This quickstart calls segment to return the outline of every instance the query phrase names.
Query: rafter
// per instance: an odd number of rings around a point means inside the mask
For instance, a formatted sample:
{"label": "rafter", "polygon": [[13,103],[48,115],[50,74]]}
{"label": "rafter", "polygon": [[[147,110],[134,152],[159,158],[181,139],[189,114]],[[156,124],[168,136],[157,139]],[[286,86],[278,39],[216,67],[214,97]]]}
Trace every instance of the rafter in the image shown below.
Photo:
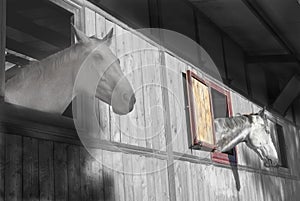
{"label": "rafter", "polygon": [[263,10],[257,5],[256,1],[250,0],[242,0],[242,1],[257,18],[273,36],[288,52],[296,58],[298,63],[300,63],[300,59],[296,52],[295,48],[289,43],[285,37],[281,35],[279,30],[267,16]]}
{"label": "rafter", "polygon": [[286,85],[278,96],[273,104],[273,108],[281,114],[284,115],[287,110],[297,97],[299,96],[300,92],[300,76],[298,75],[294,75]]}
{"label": "rafter", "polygon": [[32,36],[47,43],[55,46],[61,49],[68,47],[70,43],[69,38],[59,33],[47,28],[47,27],[40,26],[34,23],[25,17],[18,14],[10,9],[7,14],[7,26],[9,26],[20,31]]}
{"label": "rafter", "polygon": [[280,63],[288,63],[293,62],[291,63],[296,63],[298,62],[297,58],[293,55],[287,54],[283,55],[266,55],[250,56],[246,56],[245,59],[246,63]]}

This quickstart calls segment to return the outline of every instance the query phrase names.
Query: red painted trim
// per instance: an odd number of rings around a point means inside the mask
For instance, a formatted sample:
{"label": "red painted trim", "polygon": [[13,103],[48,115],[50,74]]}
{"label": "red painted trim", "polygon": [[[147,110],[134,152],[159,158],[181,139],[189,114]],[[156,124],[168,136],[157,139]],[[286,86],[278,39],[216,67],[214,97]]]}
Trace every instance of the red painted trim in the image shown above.
{"label": "red painted trim", "polygon": [[[234,154],[232,155],[224,153],[216,152],[211,153],[211,157],[214,162],[216,162],[229,165],[229,164],[233,165],[237,165],[238,164],[237,155],[237,150],[235,146],[234,150]],[[233,115],[232,108],[232,106],[230,92],[227,90],[219,86],[212,82],[210,82],[210,86],[214,89],[223,94],[226,96],[227,105],[228,109],[228,114],[230,118]]]}
{"label": "red painted trim", "polygon": [[[190,147],[190,148],[195,149],[200,149],[204,150],[211,151],[215,149],[215,145],[204,142],[197,139],[196,129],[196,125],[195,118],[196,120],[195,114],[194,97],[192,89],[192,78],[196,79],[197,80],[202,83],[208,87],[209,87],[209,83],[199,77],[198,76],[198,75],[193,72],[189,70],[188,69],[186,74],[187,86],[188,106],[190,118],[190,120],[191,135],[192,143]],[[213,138],[215,144],[215,135],[213,135],[214,139]],[[214,129],[214,125],[212,125],[213,130]],[[211,105],[211,109],[212,107],[212,103],[210,103]],[[211,97],[210,93],[209,94]]]}
{"label": "red painted trim", "polygon": [[[212,115],[212,119],[214,119],[213,110],[212,104],[211,89],[213,89],[225,95],[226,97],[227,104],[228,110],[228,115],[231,116],[233,115],[232,109],[232,105],[230,93],[229,91],[223,88],[211,81],[207,81],[199,77],[198,76],[198,75],[193,72],[189,70],[187,70],[186,77],[187,82],[188,110],[189,108],[190,121],[191,135],[192,143],[190,147],[193,149],[200,150],[211,151],[215,150],[216,146],[205,142],[202,142],[197,139],[196,130],[195,114],[194,97],[192,89],[192,78],[196,79],[197,80],[207,86],[210,90],[209,96],[210,96],[211,111]],[[225,153],[212,152],[211,155],[212,160],[219,163],[226,164],[236,165],[238,164],[237,155],[237,150],[235,146],[234,150],[234,154],[230,155]],[[214,125],[213,126],[213,135],[214,145],[216,142],[216,138],[215,134]]]}

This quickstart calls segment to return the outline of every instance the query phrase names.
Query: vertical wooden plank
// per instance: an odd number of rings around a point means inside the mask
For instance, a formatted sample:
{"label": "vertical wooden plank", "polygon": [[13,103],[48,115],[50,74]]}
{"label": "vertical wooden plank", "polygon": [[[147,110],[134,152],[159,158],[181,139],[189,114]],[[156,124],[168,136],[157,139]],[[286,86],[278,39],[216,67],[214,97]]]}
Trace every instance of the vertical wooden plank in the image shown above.
{"label": "vertical wooden plank", "polygon": [[[111,111],[111,140],[115,142],[121,142],[121,132],[122,130],[120,120],[120,116]],[[116,56],[118,59],[122,56],[124,48],[124,44],[122,40],[123,29],[119,26],[115,24],[113,26],[114,28],[115,52],[114,52]],[[122,72],[123,70],[121,63],[120,62],[121,68]],[[109,31],[108,29],[107,32]]]}
{"label": "vertical wooden plank", "polygon": [[88,164],[90,159],[89,154],[84,147],[80,147],[80,167],[81,175],[80,179],[81,193],[81,200],[91,200],[92,195],[91,195],[89,182],[89,175],[88,175],[91,170],[89,164]]}
{"label": "vertical wooden plank", "polygon": [[23,192],[23,199],[26,200],[39,200],[39,177],[38,154],[38,140],[36,139],[31,138],[27,137],[24,137],[23,140]]}
{"label": "vertical wooden plank", "polygon": [[103,150],[103,177],[104,193],[105,201],[115,201],[115,192],[114,185],[115,187],[114,181],[113,168],[112,170],[113,164],[112,165],[113,160],[112,153],[108,151]]}
{"label": "vertical wooden plank", "polygon": [[198,165],[193,163],[189,164],[191,165],[191,177],[192,183],[191,187],[193,190],[193,200],[195,201],[199,199],[200,198],[199,194],[199,190],[198,189],[201,184],[200,181],[200,177],[197,173],[197,169],[199,167],[197,167]]}
{"label": "vertical wooden plank", "polygon": [[133,201],[134,200],[143,200],[142,191],[142,182],[139,167],[139,160],[140,156],[136,155],[132,155],[132,163],[133,179],[134,197]]}
{"label": "vertical wooden plank", "polygon": [[113,156],[113,172],[114,188],[115,200],[124,201],[125,201],[124,178],[123,168],[122,157],[122,153],[120,152],[114,152],[112,156]]}
{"label": "vertical wooden plank", "polygon": [[96,22],[95,20],[96,26],[96,37],[100,39],[102,39],[107,33],[106,34],[105,18],[99,14],[97,12],[96,14]]}
{"label": "vertical wooden plank", "polygon": [[[122,36],[118,36],[118,38],[122,38],[123,46],[123,52],[121,56],[120,58],[119,56],[121,69],[125,76],[130,76],[127,78],[131,81],[130,75],[131,77],[130,70],[132,65],[132,36],[130,32],[126,30],[121,30],[123,31]],[[134,125],[132,123],[134,113],[132,112],[128,114],[120,117],[121,140],[122,143],[129,144],[132,137],[131,135],[133,131],[132,130]]]}
{"label": "vertical wooden plank", "polygon": [[[99,100],[96,100],[95,98],[96,106],[96,113],[99,118],[99,123],[101,131],[100,135],[100,139],[105,140],[110,140],[110,124],[109,109],[109,105]],[[97,38],[102,39],[107,34],[105,18],[97,13],[96,14],[96,34]]]}
{"label": "vertical wooden plank", "polygon": [[146,158],[146,167],[147,177],[148,199],[150,201],[156,201],[156,194],[155,187],[156,189],[155,176],[157,167],[154,167],[153,161],[156,159],[150,158]]}
{"label": "vertical wooden plank", "polygon": [[40,196],[40,200],[46,200],[44,201],[50,200],[54,200],[54,178],[53,157],[53,142],[49,141],[40,140],[39,143],[39,182]]}
{"label": "vertical wooden plank", "polygon": [[99,149],[95,150],[91,150],[93,151],[92,157],[93,156],[92,170],[91,173],[92,186],[93,192],[92,191],[93,196],[93,200],[97,200],[102,201],[104,200],[104,192],[103,173],[103,167],[102,165],[103,151]]}
{"label": "vertical wooden plank", "polygon": [[6,138],[6,151],[5,149],[6,157],[5,178],[5,200],[21,200],[22,198],[22,174],[21,176],[22,170],[22,138],[19,136],[11,135],[7,135]]}
{"label": "vertical wooden plank", "polygon": [[123,161],[124,179],[125,196],[125,200],[127,201],[131,201],[134,200],[133,183],[133,178],[132,161],[132,156],[129,154],[123,154]]}
{"label": "vertical wooden plank", "polygon": [[67,155],[68,161],[67,159],[68,173],[68,196],[69,200],[76,201],[82,200],[81,199],[81,192],[80,187],[81,189],[80,180],[80,147],[72,145],[69,145],[67,149]]}
{"label": "vertical wooden plank", "polygon": [[[147,179],[146,164],[146,160],[145,156],[140,156],[139,159],[139,164],[138,162],[139,168],[139,175],[141,179],[141,184],[140,188],[142,189],[142,200],[147,201],[148,201],[148,192]],[[167,184],[166,185],[167,187]]]}
{"label": "vertical wooden plank", "polygon": [[[118,131],[120,131],[119,127],[120,123],[118,117],[117,119],[117,115],[113,112],[111,107],[109,107],[110,126],[110,140],[114,141],[114,137],[118,136],[117,132],[118,133],[121,133]],[[116,27],[114,23],[106,19],[105,18],[105,23],[106,33],[108,33],[112,28],[113,30],[113,34],[112,41],[110,47],[111,51],[116,55],[117,51],[116,38]],[[114,136],[111,135],[115,134],[114,135]],[[118,139],[117,140],[118,142]]]}
{"label": "vertical wooden plank", "polygon": [[189,201],[193,201],[194,200],[193,193],[193,185],[191,175],[191,170],[192,172],[191,167],[192,167],[190,162],[185,162],[185,172],[184,172],[185,174],[184,175],[186,179],[186,183],[188,198]]}
{"label": "vertical wooden plank", "polygon": [[177,96],[179,93],[179,89],[183,88],[182,87],[178,85],[179,73],[179,64],[177,60],[172,56],[168,54],[166,54],[166,59],[167,81],[167,85],[168,91],[169,101],[171,124],[172,136],[173,150],[179,152],[183,153],[184,151],[184,141],[181,135],[182,134],[180,130],[182,114],[179,112],[180,106],[179,102],[178,101]]}
{"label": "vertical wooden plank", "polygon": [[5,85],[5,56],[6,38],[6,1],[8,0],[1,0],[0,5],[0,44],[0,97],[4,97]]}
{"label": "vertical wooden plank", "polygon": [[146,147],[146,134],[145,129],[139,129],[141,128],[145,128],[145,117],[144,112],[145,114],[144,105],[144,97],[145,97],[143,84],[142,67],[141,54],[143,48],[144,50],[146,42],[134,34],[132,34],[132,44],[133,50],[134,52],[132,53],[133,65],[131,66],[130,73],[133,77],[129,77],[135,90],[136,99],[135,108],[133,112],[135,117],[135,121],[136,125],[133,132],[132,133],[134,143],[139,146]]}
{"label": "vertical wooden plank", "polygon": [[107,19],[105,19],[105,23],[106,33],[107,33],[112,29],[114,30],[112,40],[110,47],[111,51],[115,54],[116,54],[116,29],[115,24],[111,21]]}
{"label": "vertical wooden plank", "polygon": [[92,36],[96,34],[96,22],[95,24],[96,17],[96,13],[90,9],[86,7],[85,8],[85,31],[86,35],[90,37],[91,36]]}
{"label": "vertical wooden plank", "polygon": [[158,50],[148,45],[147,50],[142,50],[142,67],[143,67],[142,71],[144,90],[144,94],[149,94],[144,96],[145,123],[145,127],[146,135],[147,139],[146,144],[148,148],[151,148],[165,151],[166,149],[165,133],[164,126],[164,121],[163,106],[161,86],[161,77],[160,70],[161,66],[160,64]]}
{"label": "vertical wooden plank", "polygon": [[163,201],[163,195],[162,197],[163,192],[162,185],[162,179],[161,175],[160,164],[159,159],[155,158],[153,158],[153,165],[155,170],[154,175],[155,183],[156,201]]}
{"label": "vertical wooden plank", "polygon": [[161,181],[161,185],[162,189],[161,193],[163,194],[159,195],[163,198],[161,199],[166,201],[170,200],[169,191],[168,178],[167,165],[167,161],[165,160],[160,160],[158,161],[159,165],[159,169]]}
{"label": "vertical wooden plank", "polygon": [[[92,155],[83,147],[81,147],[80,152],[80,158],[81,180],[81,199],[84,200],[92,200],[90,201],[100,200],[104,198],[103,182],[102,171],[102,167],[101,162],[97,161],[102,159],[102,151],[98,150],[93,150],[93,155]],[[97,156],[97,160],[94,157],[94,156],[98,155]]]}
{"label": "vertical wooden plank", "polygon": [[0,201],[4,201],[5,199],[5,188],[4,186],[5,182],[5,168],[6,164],[5,157],[5,137],[6,135],[2,133],[0,133]]}
{"label": "vertical wooden plank", "polygon": [[68,182],[67,163],[67,146],[66,144],[58,143],[54,143],[54,178],[55,200],[66,201],[68,200]]}
{"label": "vertical wooden plank", "polygon": [[180,128],[180,133],[183,146],[183,151],[190,154],[189,144],[188,139],[188,135],[189,137],[190,133],[188,133],[186,112],[187,108],[185,104],[185,100],[188,98],[185,95],[184,90],[186,90],[186,86],[184,82],[183,84],[183,80],[182,73],[186,73],[187,69],[188,71],[188,66],[185,64],[181,62],[179,65],[178,78],[178,95],[179,107],[179,111],[181,115]]}
{"label": "vertical wooden plank", "polygon": [[169,190],[169,194],[170,200],[174,201],[177,200],[176,195],[176,182],[174,177],[175,173],[174,161],[173,148],[173,141],[172,130],[173,132],[172,123],[172,114],[170,110],[171,109],[168,91],[168,70],[166,67],[166,57],[164,52],[160,50],[159,53],[159,64],[161,65],[160,69],[161,77],[161,85],[163,105],[164,115],[163,122],[164,120],[165,139],[166,143],[167,161],[168,184]]}
{"label": "vertical wooden plank", "polygon": [[174,177],[175,177],[176,194],[176,200],[187,201],[187,197],[185,197],[184,186],[183,188],[184,182],[183,184],[182,176],[181,174],[183,170],[182,169],[181,161],[175,161],[174,165],[175,173]]}

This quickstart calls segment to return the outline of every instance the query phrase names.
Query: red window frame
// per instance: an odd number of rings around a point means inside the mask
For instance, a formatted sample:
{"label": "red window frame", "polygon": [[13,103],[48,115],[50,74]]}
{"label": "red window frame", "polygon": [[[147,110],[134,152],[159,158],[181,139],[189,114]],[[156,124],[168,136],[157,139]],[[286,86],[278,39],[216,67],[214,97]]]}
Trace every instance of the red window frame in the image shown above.
{"label": "red window frame", "polygon": [[186,73],[187,87],[187,95],[190,121],[190,125],[191,143],[190,148],[195,149],[199,149],[207,151],[211,151],[211,157],[213,161],[218,163],[236,165],[237,163],[237,153],[236,146],[233,150],[233,155],[225,153],[218,152],[214,152],[216,145],[216,137],[214,128],[213,124],[213,138],[214,144],[209,144],[205,142],[199,141],[197,138],[196,129],[195,114],[194,97],[192,87],[192,77],[207,86],[209,89],[210,104],[211,110],[212,119],[214,119],[214,114],[213,110],[214,110],[212,102],[212,89],[226,96],[228,115],[229,117],[233,115],[232,108],[230,92],[211,81],[205,80],[201,78],[193,72],[188,69]]}
{"label": "red window frame", "polygon": [[[197,80],[208,87],[209,87],[209,83],[199,77],[194,73],[192,71],[188,70],[186,74],[187,84],[187,92],[188,104],[190,121],[191,135],[191,143],[190,148],[195,149],[199,149],[209,151],[213,151],[215,148],[215,134],[213,137],[213,144],[210,144],[206,142],[198,140],[197,138],[196,129],[196,124],[195,119],[196,119],[195,115],[194,97],[192,86],[192,78],[196,79]],[[213,132],[214,134],[214,126],[212,121],[212,126]],[[210,99],[211,101],[211,93],[209,93]],[[212,109],[212,105],[210,101],[210,106]]]}

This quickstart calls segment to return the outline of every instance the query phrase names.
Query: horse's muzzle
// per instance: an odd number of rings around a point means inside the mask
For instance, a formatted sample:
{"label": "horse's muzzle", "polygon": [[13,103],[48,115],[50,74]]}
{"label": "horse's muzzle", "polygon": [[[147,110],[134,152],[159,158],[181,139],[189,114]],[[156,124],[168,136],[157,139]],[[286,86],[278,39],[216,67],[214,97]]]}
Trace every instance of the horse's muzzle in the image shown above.
{"label": "horse's muzzle", "polygon": [[136,99],[134,94],[133,94],[130,99],[129,106],[129,111],[130,113],[133,109],[136,102]]}

